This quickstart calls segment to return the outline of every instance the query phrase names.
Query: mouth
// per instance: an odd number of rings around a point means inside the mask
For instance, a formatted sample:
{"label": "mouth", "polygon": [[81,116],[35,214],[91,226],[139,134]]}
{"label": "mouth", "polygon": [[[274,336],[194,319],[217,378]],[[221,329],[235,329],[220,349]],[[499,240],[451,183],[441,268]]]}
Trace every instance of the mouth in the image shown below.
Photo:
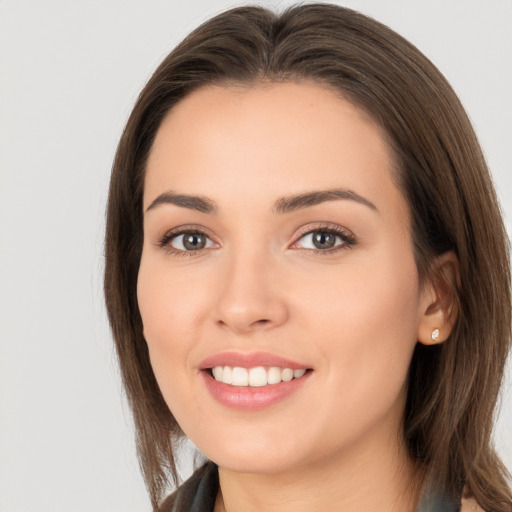
{"label": "mouth", "polygon": [[270,366],[272,367],[257,366],[250,368],[246,368],[238,366],[215,366],[206,370],[215,381],[231,386],[242,387],[263,387],[269,385],[276,385],[282,382],[289,382],[295,379],[299,379],[312,369],[303,368],[295,369],[285,367]]}
{"label": "mouth", "polygon": [[225,352],[208,358],[199,365],[199,369],[207,389],[213,398],[223,406],[244,411],[256,411],[261,410],[283,401],[296,394],[305,386],[314,369],[307,364],[297,362],[269,353],[257,353]]}

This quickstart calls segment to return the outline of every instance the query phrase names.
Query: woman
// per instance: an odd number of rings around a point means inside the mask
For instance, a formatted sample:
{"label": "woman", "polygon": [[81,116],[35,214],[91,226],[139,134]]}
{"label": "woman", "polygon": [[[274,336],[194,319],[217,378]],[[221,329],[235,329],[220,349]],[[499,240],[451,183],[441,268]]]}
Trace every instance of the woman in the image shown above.
{"label": "woman", "polygon": [[[107,218],[105,286],[107,305],[125,384],[135,419],[141,464],[155,510],[455,510],[476,509],[511,511],[512,503],[507,473],[491,446],[492,417],[510,344],[510,280],[506,237],[491,180],[471,125],[455,94],[440,73],[417,49],[386,27],[351,10],[330,5],[314,4],[291,8],[279,16],[259,7],[236,8],[212,19],[192,33],[161,64],[140,95],[120,142],[112,174]],[[173,454],[185,434],[210,461],[161,506],[169,474],[177,479]]]}

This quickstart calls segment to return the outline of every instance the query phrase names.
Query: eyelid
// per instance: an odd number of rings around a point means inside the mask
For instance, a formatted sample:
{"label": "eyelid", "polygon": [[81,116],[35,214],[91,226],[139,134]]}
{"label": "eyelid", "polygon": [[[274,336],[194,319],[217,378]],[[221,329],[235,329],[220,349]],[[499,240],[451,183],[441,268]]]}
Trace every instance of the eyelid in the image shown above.
{"label": "eyelid", "polygon": [[352,247],[357,243],[357,239],[353,232],[347,228],[336,224],[321,222],[323,223],[311,224],[301,227],[293,237],[294,240],[290,246],[291,249],[305,236],[312,233],[322,231],[332,233],[341,238],[345,242],[329,249],[310,249],[298,247],[295,250],[302,250],[308,252],[327,254]]}
{"label": "eyelid", "polygon": [[156,245],[160,248],[166,250],[168,253],[176,255],[183,255],[192,256],[197,255],[206,250],[212,249],[212,247],[205,248],[194,251],[186,251],[173,248],[170,243],[173,239],[181,235],[190,234],[199,234],[207,237],[217,248],[219,244],[211,233],[210,230],[200,225],[190,224],[185,225],[181,225],[166,231],[164,234],[158,237]]}

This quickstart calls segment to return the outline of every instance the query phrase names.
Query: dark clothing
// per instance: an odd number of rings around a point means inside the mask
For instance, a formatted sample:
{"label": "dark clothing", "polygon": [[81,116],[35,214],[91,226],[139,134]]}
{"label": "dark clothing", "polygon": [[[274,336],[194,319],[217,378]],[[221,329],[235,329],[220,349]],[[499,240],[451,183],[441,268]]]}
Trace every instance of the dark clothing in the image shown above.
{"label": "dark clothing", "polygon": [[219,485],[218,472],[217,467],[213,462],[208,462],[196,470],[192,476],[164,501],[160,508],[160,512],[213,512]]}
{"label": "dark clothing", "polygon": [[[217,466],[213,462],[208,462],[201,467],[176,491],[165,500],[160,509],[160,512],[213,512],[218,491],[219,483]],[[415,512],[460,512],[460,500],[450,499],[434,493],[430,493],[424,496],[417,508]]]}

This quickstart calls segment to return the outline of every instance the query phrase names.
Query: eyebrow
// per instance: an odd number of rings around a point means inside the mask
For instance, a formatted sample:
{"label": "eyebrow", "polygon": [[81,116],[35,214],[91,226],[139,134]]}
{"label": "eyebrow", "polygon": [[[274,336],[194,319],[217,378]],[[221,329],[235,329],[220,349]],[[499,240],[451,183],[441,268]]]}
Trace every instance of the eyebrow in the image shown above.
{"label": "eyebrow", "polygon": [[[328,201],[341,200],[351,200],[368,207],[372,210],[378,211],[377,207],[369,200],[349,189],[329,189],[331,190],[314,191],[296,195],[285,196],[276,201],[272,210],[277,213],[288,213],[320,204]],[[218,209],[214,201],[202,196],[189,195],[185,194],[178,194],[171,191],[167,191],[158,196],[147,208],[146,212],[164,204],[170,204],[208,214],[216,214]]]}
{"label": "eyebrow", "polygon": [[301,209],[306,208],[320,204],[324,202],[336,200],[351,200],[366,206],[375,211],[378,211],[377,207],[369,200],[349,189],[330,189],[332,190],[315,191],[302,194],[283,197],[276,202],[274,206],[274,211],[281,213],[287,213]]}
{"label": "eyebrow", "polygon": [[181,194],[177,194],[170,191],[167,191],[158,196],[147,208],[146,212],[151,210],[162,204],[172,204],[181,207],[198,211],[202,213],[213,214],[217,213],[217,208],[214,202],[207,198],[199,196]]}

